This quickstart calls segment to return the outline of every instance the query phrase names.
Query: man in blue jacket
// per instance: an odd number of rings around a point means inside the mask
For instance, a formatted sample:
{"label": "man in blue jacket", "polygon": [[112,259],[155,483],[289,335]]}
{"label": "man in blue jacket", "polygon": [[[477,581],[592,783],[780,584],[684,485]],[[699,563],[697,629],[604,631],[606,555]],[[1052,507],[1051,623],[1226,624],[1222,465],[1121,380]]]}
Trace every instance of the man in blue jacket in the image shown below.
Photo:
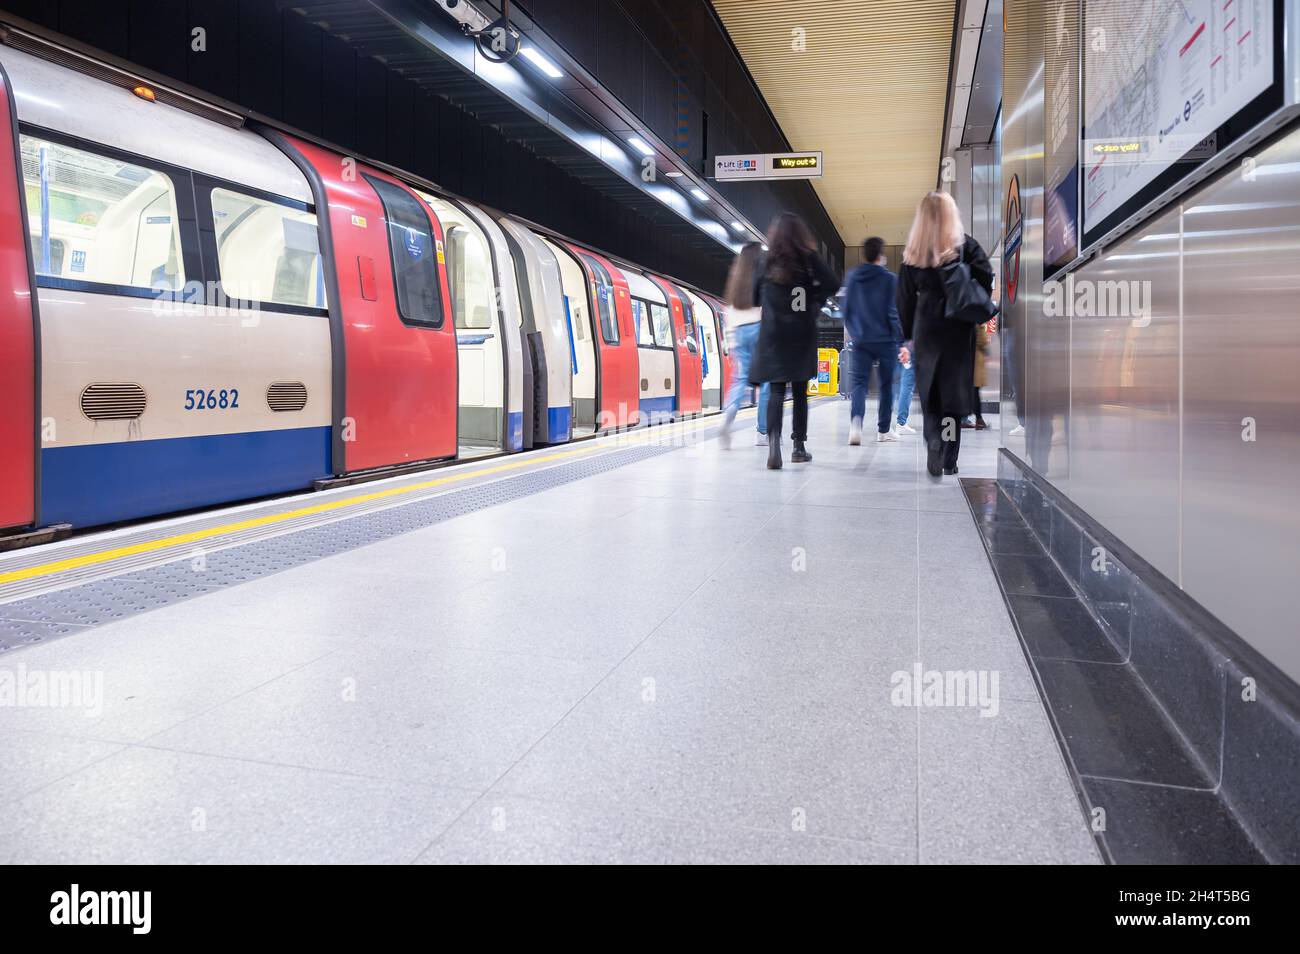
{"label": "man in blue jacket", "polygon": [[896,363],[902,339],[902,331],[896,304],[897,277],[885,267],[884,239],[870,236],[863,244],[864,262],[850,273],[844,284],[844,325],[850,341],[849,380],[851,387],[849,445],[860,445],[867,390],[873,364],[879,363],[880,393],[876,441],[881,442],[897,441],[892,431],[892,387]]}

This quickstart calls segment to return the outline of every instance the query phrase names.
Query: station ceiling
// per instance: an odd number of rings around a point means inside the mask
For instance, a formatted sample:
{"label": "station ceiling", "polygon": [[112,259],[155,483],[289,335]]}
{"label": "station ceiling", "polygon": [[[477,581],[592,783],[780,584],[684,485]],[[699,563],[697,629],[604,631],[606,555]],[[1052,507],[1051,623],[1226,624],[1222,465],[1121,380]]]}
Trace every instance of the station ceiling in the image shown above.
{"label": "station ceiling", "polygon": [[825,175],[813,184],[846,245],[856,245],[869,234],[878,234],[891,244],[903,244],[919,198],[935,186],[942,146],[945,104],[954,27],[955,0],[821,0],[799,4],[784,0],[713,0],[714,7],[794,149],[824,151]]}

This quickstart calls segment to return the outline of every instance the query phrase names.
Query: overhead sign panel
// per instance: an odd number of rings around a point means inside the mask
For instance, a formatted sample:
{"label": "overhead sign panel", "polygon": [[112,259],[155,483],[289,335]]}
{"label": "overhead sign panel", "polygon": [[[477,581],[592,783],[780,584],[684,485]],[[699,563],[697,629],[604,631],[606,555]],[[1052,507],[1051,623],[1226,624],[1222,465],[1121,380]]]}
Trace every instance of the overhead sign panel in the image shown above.
{"label": "overhead sign panel", "polygon": [[822,176],[824,162],[822,151],[719,156],[715,157],[715,180],[750,180],[757,181],[793,178],[814,178]]}

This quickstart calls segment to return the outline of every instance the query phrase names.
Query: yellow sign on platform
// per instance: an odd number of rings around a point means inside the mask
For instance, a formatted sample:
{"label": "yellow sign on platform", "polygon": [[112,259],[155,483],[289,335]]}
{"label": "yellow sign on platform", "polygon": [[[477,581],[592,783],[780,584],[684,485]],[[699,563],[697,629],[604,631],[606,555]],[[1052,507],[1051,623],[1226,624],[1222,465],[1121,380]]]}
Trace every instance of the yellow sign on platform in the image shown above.
{"label": "yellow sign on platform", "polygon": [[839,352],[831,348],[819,348],[817,354],[817,375],[808,382],[808,395],[829,395],[838,394]]}

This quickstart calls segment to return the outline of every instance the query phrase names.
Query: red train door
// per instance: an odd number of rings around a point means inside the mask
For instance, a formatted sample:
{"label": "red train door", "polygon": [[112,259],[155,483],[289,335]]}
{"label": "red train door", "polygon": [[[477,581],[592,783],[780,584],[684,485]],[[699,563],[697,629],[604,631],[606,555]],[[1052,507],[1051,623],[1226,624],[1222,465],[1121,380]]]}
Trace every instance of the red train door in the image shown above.
{"label": "red train door", "polygon": [[677,382],[677,416],[696,415],[702,411],[702,364],[695,317],[689,301],[681,290],[667,280],[647,272],[649,278],[664,291],[669,303],[678,368]]}
{"label": "red train door", "polygon": [[576,245],[567,244],[581,262],[591,290],[594,336],[599,353],[599,390],[596,420],[598,430],[630,426],[639,423],[639,361],[627,283],[621,272],[607,260]]}
{"label": "red train door", "polygon": [[37,344],[29,238],[21,180],[14,100],[8,78],[0,66],[0,127],[11,142],[0,150],[0,290],[0,405],[4,410],[0,415],[0,529],[34,524],[36,520]]}
{"label": "red train door", "polygon": [[457,455],[458,357],[440,222],[410,188],[388,174],[299,139],[273,136],[310,165],[313,188],[324,193],[316,202],[323,243],[329,242],[337,285],[330,300],[335,362],[335,472],[344,473]]}

